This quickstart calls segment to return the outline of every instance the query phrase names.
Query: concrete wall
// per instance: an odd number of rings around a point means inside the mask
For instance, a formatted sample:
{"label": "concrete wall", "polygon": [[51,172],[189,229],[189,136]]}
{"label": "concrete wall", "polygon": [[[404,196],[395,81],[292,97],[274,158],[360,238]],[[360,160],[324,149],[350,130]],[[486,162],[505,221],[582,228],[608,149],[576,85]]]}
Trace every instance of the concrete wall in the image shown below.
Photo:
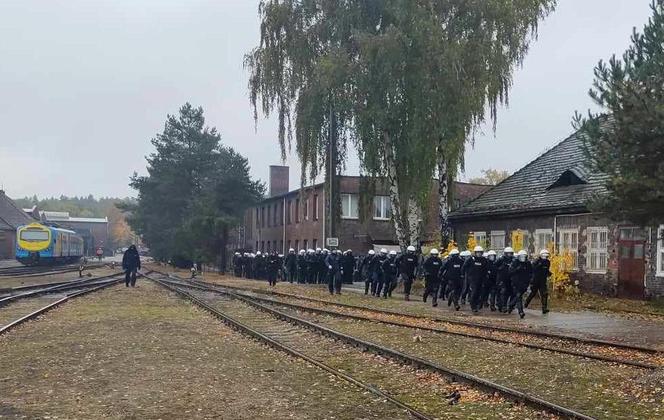
{"label": "concrete wall", "polygon": [[0,230],[0,259],[13,259],[15,256],[15,246],[16,248],[15,239],[16,233],[11,230]]}

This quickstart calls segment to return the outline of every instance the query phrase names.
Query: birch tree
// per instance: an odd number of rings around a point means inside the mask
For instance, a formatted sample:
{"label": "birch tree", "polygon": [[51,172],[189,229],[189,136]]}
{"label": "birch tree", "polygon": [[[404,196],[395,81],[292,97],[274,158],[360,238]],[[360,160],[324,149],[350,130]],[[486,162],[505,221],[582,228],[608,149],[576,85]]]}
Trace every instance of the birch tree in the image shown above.
{"label": "birch tree", "polygon": [[437,175],[441,242],[445,247],[449,239],[447,216],[450,182],[462,167],[466,144],[472,141],[474,128],[483,123],[487,112],[495,124],[498,105],[507,103],[514,67],[521,63],[536,32],[538,22],[553,10],[556,0],[261,0],[259,8],[261,23],[261,43],[246,56],[245,63],[250,71],[250,99],[257,119],[259,111],[268,116],[275,112],[279,121],[279,141],[283,158],[294,142],[302,166],[303,182],[316,176],[327,161],[325,154],[333,146],[342,152],[335,165],[341,168],[349,140],[358,153],[364,174],[386,178],[389,188],[395,230],[401,247],[418,242],[424,203],[429,199],[433,180]]}

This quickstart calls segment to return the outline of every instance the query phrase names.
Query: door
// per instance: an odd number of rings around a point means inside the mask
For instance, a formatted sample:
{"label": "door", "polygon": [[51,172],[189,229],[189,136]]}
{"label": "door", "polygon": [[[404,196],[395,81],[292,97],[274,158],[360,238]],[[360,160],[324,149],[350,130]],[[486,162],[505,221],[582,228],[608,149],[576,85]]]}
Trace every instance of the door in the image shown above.
{"label": "door", "polygon": [[620,228],[619,249],[619,293],[621,296],[635,298],[644,298],[645,259],[645,249],[646,235],[642,228]]}

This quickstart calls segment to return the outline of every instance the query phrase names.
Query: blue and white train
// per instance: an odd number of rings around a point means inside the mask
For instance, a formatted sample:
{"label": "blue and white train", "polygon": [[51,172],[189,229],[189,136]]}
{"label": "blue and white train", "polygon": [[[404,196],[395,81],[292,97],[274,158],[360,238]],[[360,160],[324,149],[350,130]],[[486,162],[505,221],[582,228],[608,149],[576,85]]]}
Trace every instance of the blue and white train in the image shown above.
{"label": "blue and white train", "polygon": [[74,231],[45,225],[38,223],[32,223],[17,228],[16,253],[16,259],[21,263],[25,265],[43,265],[72,262],[77,261],[84,255],[84,241],[82,237]]}

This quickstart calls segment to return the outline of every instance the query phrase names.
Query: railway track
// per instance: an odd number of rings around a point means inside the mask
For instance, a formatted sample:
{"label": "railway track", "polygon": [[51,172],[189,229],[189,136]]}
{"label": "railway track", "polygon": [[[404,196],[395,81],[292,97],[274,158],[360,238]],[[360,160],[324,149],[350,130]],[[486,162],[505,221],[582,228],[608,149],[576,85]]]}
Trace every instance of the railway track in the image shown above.
{"label": "railway track", "polygon": [[123,278],[119,275],[114,275],[72,282],[68,284],[45,287],[41,289],[12,295],[0,299],[0,335],[6,333],[27,321],[32,320],[74,298],[94,292],[122,282]]}
{"label": "railway track", "polygon": [[[447,317],[436,317],[406,313],[397,311],[374,308],[368,306],[348,304],[288,293],[249,287],[232,286],[228,285],[194,280],[195,282],[212,287],[221,287],[233,290],[272,296],[300,301],[304,301],[322,305],[369,313],[373,315],[380,315],[391,316],[439,325],[443,324],[471,328],[496,334],[498,333],[519,334],[530,337],[540,337],[544,339],[560,340],[567,343],[576,343],[580,345],[594,346],[598,348],[619,349],[639,352],[649,355],[662,355],[664,352],[651,347],[613,341],[569,335],[560,333],[506,326],[502,326],[479,322],[468,321]],[[173,275],[169,276],[176,280],[183,280],[179,277]],[[476,337],[490,339],[489,334]],[[519,344],[516,340],[513,344]]]}
{"label": "railway track", "polygon": [[[50,266],[28,266],[6,267],[0,268],[0,278],[5,277],[28,277],[48,275],[79,271],[79,265]],[[85,269],[97,268],[103,266],[99,264],[85,266]]]}
{"label": "railway track", "polygon": [[[319,337],[325,337],[388,359],[401,365],[405,365],[434,373],[455,382],[461,382],[472,388],[490,396],[499,395],[507,401],[516,401],[522,403],[535,410],[543,410],[551,414],[567,418],[590,419],[591,417],[572,409],[545,400],[529,393],[517,390],[470,374],[441,365],[426,359],[415,356],[341,332],[278,309],[251,296],[244,295],[228,289],[213,288],[202,284],[188,283],[167,278],[165,275],[156,282],[186,297],[198,305],[210,310],[210,298],[221,302],[222,310],[215,304],[213,309],[222,313],[221,319],[227,318],[251,325],[257,330],[264,329],[269,336],[271,330],[269,326],[275,323],[275,319],[281,320],[283,325],[298,326],[296,337],[305,330]],[[302,347],[308,349],[308,345],[303,345],[296,339],[292,347],[298,350]],[[352,359],[357,354],[357,350],[343,354],[343,357]],[[288,338],[289,334],[277,329],[276,336],[281,338],[282,332]],[[317,343],[312,337],[307,342]],[[195,292],[185,292],[185,287]],[[391,382],[399,382],[399,378]],[[254,319],[261,318],[260,322]]]}

